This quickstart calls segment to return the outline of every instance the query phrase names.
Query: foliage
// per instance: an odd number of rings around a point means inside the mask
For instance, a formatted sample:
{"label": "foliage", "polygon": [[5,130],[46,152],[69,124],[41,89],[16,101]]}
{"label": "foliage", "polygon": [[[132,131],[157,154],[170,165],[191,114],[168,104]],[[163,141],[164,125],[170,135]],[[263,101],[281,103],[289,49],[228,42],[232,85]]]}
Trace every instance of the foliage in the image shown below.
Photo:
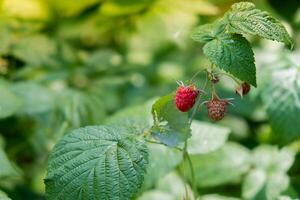
{"label": "foliage", "polygon": [[[274,4],[273,0],[253,1],[255,3],[218,0],[83,0],[66,1],[49,0],[0,0],[0,92],[0,199],[65,199],[148,200],[152,199],[171,200],[236,200],[240,199],[255,200],[296,199],[300,197],[300,163],[299,159],[300,143],[299,121],[300,111],[299,40],[297,19],[288,21],[283,25],[280,17],[286,17]],[[252,84],[250,94],[230,100],[235,106],[230,106],[224,120],[216,123],[208,120],[203,105],[218,93],[219,98],[233,97],[235,90],[244,82]],[[183,80],[185,84],[193,84],[201,90],[192,111],[184,113],[177,110],[174,103],[175,80]],[[285,49],[279,42],[290,48],[294,46],[294,39],[296,48],[294,52]],[[284,25],[294,34],[292,39]]]}

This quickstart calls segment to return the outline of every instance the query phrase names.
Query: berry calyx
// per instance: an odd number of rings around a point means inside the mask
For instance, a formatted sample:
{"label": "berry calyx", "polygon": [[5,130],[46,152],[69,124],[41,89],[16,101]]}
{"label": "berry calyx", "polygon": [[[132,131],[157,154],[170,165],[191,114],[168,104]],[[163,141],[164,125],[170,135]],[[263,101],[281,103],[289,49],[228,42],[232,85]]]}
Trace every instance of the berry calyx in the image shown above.
{"label": "berry calyx", "polygon": [[175,97],[175,104],[178,110],[179,110],[182,112],[186,112],[191,109],[194,105],[196,101],[196,99],[200,91],[201,90],[198,90],[194,84],[192,84],[187,86],[181,85],[179,86],[176,92]]}
{"label": "berry calyx", "polygon": [[208,116],[214,121],[218,121],[224,118],[226,112],[226,108],[229,103],[229,101],[225,99],[220,99],[219,97],[215,96],[211,100],[206,103],[207,113],[208,111]]}
{"label": "berry calyx", "polygon": [[241,96],[243,96],[249,93],[251,89],[250,83],[249,85],[247,82],[243,82],[236,90],[236,93],[240,95]]}

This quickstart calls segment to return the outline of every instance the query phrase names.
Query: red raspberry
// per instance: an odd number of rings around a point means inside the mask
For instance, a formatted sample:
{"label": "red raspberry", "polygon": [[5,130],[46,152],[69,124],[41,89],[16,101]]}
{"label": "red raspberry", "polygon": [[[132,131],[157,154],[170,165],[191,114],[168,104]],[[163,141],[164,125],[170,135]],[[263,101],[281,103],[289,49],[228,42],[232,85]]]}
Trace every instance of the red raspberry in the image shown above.
{"label": "red raspberry", "polygon": [[251,88],[251,87],[248,83],[244,82],[245,83],[242,83],[240,87],[236,89],[236,93],[242,96],[243,96],[249,93]]}
{"label": "red raspberry", "polygon": [[194,105],[197,97],[199,93],[199,90],[196,89],[195,85],[191,84],[193,85],[185,86],[183,85],[179,86],[176,92],[175,99],[175,104],[178,109],[183,112],[186,112],[191,109]]}
{"label": "red raspberry", "polygon": [[224,118],[226,111],[226,107],[229,103],[229,101],[225,99],[220,99],[217,97],[213,97],[213,99],[212,100],[207,102],[206,105],[208,113],[208,115],[212,120],[217,121],[218,121]]}

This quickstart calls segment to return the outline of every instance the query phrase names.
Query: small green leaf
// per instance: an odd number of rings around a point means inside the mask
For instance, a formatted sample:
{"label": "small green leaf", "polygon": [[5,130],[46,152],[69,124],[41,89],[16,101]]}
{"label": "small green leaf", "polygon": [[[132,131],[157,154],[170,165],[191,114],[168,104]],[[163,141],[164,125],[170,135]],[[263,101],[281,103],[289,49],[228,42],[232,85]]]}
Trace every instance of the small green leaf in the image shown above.
{"label": "small green leaf", "polygon": [[[235,143],[227,143],[220,149],[214,152],[206,154],[191,155],[191,159],[194,167],[195,175],[196,182],[199,187],[211,187],[233,182],[241,178],[244,173],[247,172],[250,167],[250,160],[249,162],[250,155],[248,150],[242,146]],[[185,170],[185,172],[188,172],[188,177],[190,180],[189,166],[186,160],[181,166],[181,170]]]}
{"label": "small green leaf", "polygon": [[242,187],[242,193],[243,199],[250,200],[254,200],[258,199],[265,200],[271,200],[275,199],[280,196],[280,194],[288,188],[289,184],[289,178],[287,174],[280,172],[275,173],[267,174],[267,172],[257,169],[253,169],[249,173],[244,180]]}
{"label": "small green leaf", "polygon": [[269,172],[279,171],[283,172],[287,172],[293,164],[294,163],[295,155],[290,149],[286,148],[278,149],[278,147],[269,145],[262,145],[260,146],[259,146],[253,150],[252,160],[253,164],[256,168],[259,168]]}
{"label": "small green leaf", "polygon": [[272,40],[285,43],[287,45],[291,48],[293,44],[292,38],[289,35],[285,28],[281,23],[281,22],[269,15],[267,12],[256,9],[254,4],[249,2],[243,2],[232,5],[231,9],[225,15],[225,19],[228,24],[227,28],[229,32],[243,34],[251,34],[256,35]]}
{"label": "small green leaf", "polygon": [[152,135],[160,140],[160,141],[169,146],[176,146],[181,143],[185,141],[191,134],[190,125],[188,121],[188,114],[178,111],[174,103],[174,95],[170,94],[161,98],[155,102],[152,108],[152,113],[154,121],[154,125],[151,129]]}
{"label": "small green leaf", "polygon": [[25,38],[23,38],[12,46],[12,54],[23,61],[27,64],[34,67],[38,67],[51,66],[56,64],[56,61],[54,57],[56,53],[57,49],[56,43],[52,40],[44,35],[35,35],[37,36],[32,36]]}
{"label": "small green leaf", "polygon": [[0,190],[0,200],[11,200],[4,192]]}
{"label": "small green leaf", "polygon": [[251,47],[249,42],[245,38],[240,35],[236,34],[230,34],[224,33],[219,35],[213,40],[209,42],[205,45],[203,49],[204,53],[209,59],[213,64],[238,78],[243,81],[245,81],[256,87],[256,70],[254,62],[254,54]]}
{"label": "small green leaf", "polygon": [[77,129],[71,132],[64,137],[60,141],[54,148],[49,158],[48,167],[47,178],[45,179],[47,200],[72,200],[76,199],[81,200],[91,199],[124,200],[130,200],[141,186],[145,172],[148,160],[147,148],[144,143],[136,139],[134,133],[129,133],[127,129],[118,128],[110,126],[88,126],[88,127]]}
{"label": "small green leaf", "polygon": [[192,31],[191,38],[196,41],[201,43],[205,43],[210,41],[214,39],[217,35],[221,34],[225,29],[225,24],[220,22],[216,22],[216,23],[202,25],[198,27]]}
{"label": "small green leaf", "polygon": [[191,127],[192,131],[192,136],[188,141],[188,152],[191,154],[204,154],[212,152],[220,148],[224,145],[227,140],[230,130],[228,128],[213,124],[210,123],[197,121],[196,120],[192,123]]}
{"label": "small green leaf", "polygon": [[289,178],[286,172],[290,169],[294,161],[295,154],[287,148],[283,148],[279,150],[276,146],[265,145],[261,145],[253,150],[251,159],[252,165],[252,169],[248,174],[244,180],[242,187],[242,193],[243,199],[256,200],[254,199],[271,200],[276,199],[280,194],[288,188],[289,184]]}
{"label": "small green leaf", "polygon": [[299,121],[300,111],[300,68],[288,68],[274,71],[271,75],[271,79],[267,86],[263,91],[262,94],[263,103],[267,111],[267,112],[275,138],[277,137],[278,141],[284,142],[288,142],[300,137],[300,125]]}
{"label": "small green leaf", "polygon": [[0,104],[0,119],[8,117],[16,113],[21,107],[21,100],[12,92],[8,83],[3,80],[0,79],[0,89],[1,93]]}
{"label": "small green leaf", "polygon": [[6,154],[2,148],[1,146],[0,148],[0,183],[3,184],[8,184],[9,181],[13,181],[19,179],[20,179],[21,175],[21,171],[16,167],[14,163],[9,160]]}
{"label": "small green leaf", "polygon": [[47,88],[41,85],[31,82],[19,82],[17,83],[12,85],[12,91],[19,97],[22,102],[22,108],[18,111],[19,113],[34,114],[48,111],[52,109],[54,105],[55,100],[54,99],[54,94]]}

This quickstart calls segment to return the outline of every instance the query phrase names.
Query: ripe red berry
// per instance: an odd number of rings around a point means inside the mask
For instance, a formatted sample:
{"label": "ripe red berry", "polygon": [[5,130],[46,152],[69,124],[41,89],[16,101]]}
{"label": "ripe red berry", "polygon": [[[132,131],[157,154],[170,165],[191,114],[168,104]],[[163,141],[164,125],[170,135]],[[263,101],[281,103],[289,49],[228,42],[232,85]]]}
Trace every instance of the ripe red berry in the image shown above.
{"label": "ripe red berry", "polygon": [[175,104],[179,111],[186,112],[191,109],[194,105],[197,97],[199,93],[199,90],[192,84],[193,85],[185,86],[183,85],[179,86],[176,92],[175,99]]}
{"label": "ripe red berry", "polygon": [[218,121],[224,118],[226,111],[226,107],[229,103],[229,101],[225,99],[220,99],[217,97],[213,97],[213,99],[207,102],[206,105],[208,113],[208,115],[212,120],[217,121]]}
{"label": "ripe red berry", "polygon": [[250,84],[249,84],[245,82],[243,83],[242,83],[240,87],[236,89],[236,93],[242,96],[243,96],[249,93],[251,88]]}

